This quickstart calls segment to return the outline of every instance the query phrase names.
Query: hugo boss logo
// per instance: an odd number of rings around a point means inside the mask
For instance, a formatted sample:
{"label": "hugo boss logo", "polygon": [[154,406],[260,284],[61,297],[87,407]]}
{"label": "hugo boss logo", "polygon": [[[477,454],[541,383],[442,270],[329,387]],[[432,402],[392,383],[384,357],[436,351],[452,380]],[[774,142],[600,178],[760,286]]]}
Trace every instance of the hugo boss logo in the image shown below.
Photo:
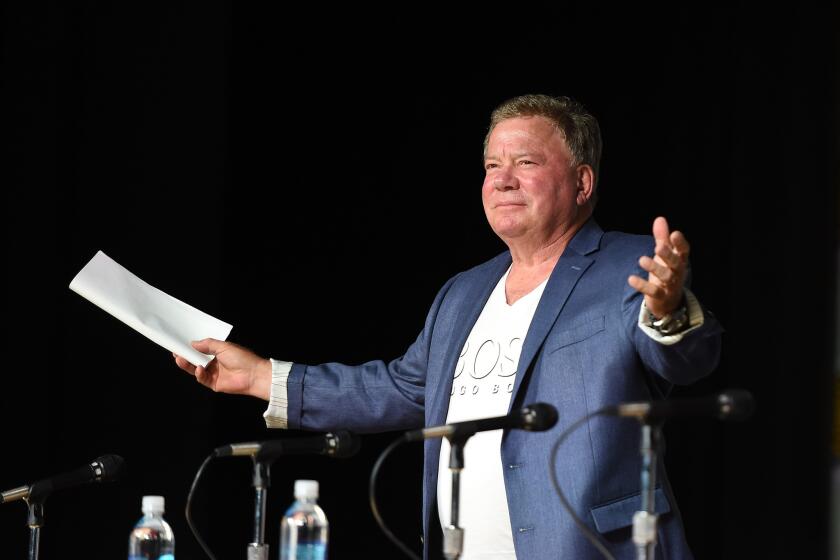
{"label": "hugo boss logo", "polygon": [[469,387],[463,384],[459,385],[453,384],[452,389],[450,392],[450,397],[458,395],[464,396],[469,394],[474,396],[477,395],[482,394],[482,388],[485,389],[484,393],[497,394],[501,393],[506,394],[511,394],[513,391],[513,383],[501,384],[492,384],[492,386],[484,386],[480,384],[473,384]]}
{"label": "hugo boss logo", "polygon": [[513,377],[516,373],[518,361],[522,346],[522,338],[514,337],[503,343],[493,339],[485,339],[482,343],[477,345],[466,342],[458,360],[455,370],[454,379],[458,379],[465,371],[472,378],[478,380],[486,378],[492,374],[496,377]]}

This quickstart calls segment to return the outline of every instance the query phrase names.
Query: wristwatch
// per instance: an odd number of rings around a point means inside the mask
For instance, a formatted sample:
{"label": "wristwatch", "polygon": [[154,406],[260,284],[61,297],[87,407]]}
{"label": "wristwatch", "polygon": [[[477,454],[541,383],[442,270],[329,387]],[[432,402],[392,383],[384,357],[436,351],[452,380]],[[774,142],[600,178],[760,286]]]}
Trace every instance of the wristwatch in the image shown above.
{"label": "wristwatch", "polygon": [[672,312],[658,319],[647,309],[648,317],[647,325],[663,335],[672,335],[680,333],[689,326],[689,320],[687,307],[684,299],[682,305]]}

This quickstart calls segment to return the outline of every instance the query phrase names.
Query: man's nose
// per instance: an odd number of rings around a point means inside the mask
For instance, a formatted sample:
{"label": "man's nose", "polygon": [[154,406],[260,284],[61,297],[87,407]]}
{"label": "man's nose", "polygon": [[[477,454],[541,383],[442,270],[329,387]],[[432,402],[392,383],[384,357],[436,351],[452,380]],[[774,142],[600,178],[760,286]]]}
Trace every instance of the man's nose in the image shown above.
{"label": "man's nose", "polygon": [[506,166],[500,170],[493,180],[493,186],[496,190],[503,191],[517,189],[519,188],[518,180],[510,168]]}

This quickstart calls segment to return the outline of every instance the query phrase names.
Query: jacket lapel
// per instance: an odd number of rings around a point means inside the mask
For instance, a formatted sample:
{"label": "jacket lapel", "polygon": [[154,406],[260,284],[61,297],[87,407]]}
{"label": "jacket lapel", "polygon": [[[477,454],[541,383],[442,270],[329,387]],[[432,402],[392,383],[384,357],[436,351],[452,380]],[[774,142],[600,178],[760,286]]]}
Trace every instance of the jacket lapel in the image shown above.
{"label": "jacket lapel", "polygon": [[594,262],[594,258],[586,256],[598,249],[603,232],[594,220],[590,219],[573,238],[562,254],[549,278],[527,333],[519,359],[513,392],[508,411],[512,409],[524,380],[530,373],[532,364],[573,289],[588,267]]}

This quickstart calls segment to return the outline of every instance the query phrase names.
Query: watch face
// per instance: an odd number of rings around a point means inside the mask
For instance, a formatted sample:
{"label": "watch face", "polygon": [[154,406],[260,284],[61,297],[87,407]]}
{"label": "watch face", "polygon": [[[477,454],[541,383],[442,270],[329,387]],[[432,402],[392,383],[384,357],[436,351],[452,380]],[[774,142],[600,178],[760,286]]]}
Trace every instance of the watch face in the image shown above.
{"label": "watch face", "polygon": [[650,326],[662,334],[667,335],[678,333],[684,329],[688,324],[687,315],[687,311],[685,307],[681,307],[674,312],[666,315],[660,319],[652,321]]}
{"label": "watch face", "polygon": [[654,328],[661,329],[667,329],[673,322],[673,315],[668,314],[653,323]]}
{"label": "watch face", "polygon": [[680,330],[681,330],[681,326],[675,323],[662,328],[660,332],[667,335],[674,334]]}

